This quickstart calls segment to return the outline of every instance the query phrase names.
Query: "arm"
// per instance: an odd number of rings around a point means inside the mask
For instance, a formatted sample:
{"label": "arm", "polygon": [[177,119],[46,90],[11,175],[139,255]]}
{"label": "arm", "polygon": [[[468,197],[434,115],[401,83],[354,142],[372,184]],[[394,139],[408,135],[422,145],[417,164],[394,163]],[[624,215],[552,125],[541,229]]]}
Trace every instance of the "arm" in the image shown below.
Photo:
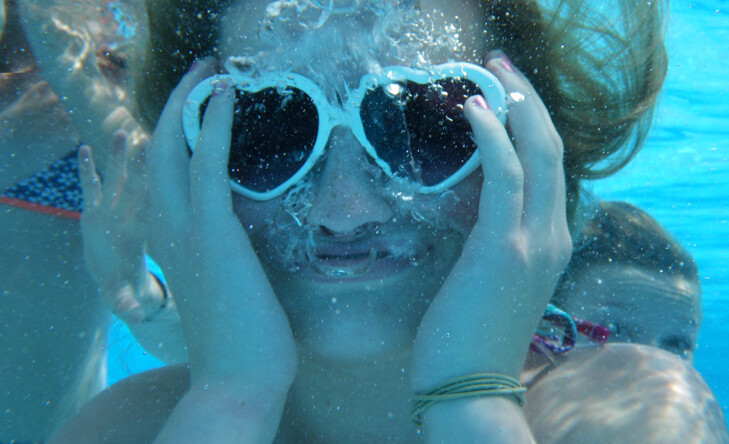
{"label": "arm", "polygon": [[[146,150],[150,189],[151,251],[168,278],[173,292],[189,354],[189,380],[180,399],[162,391],[140,395],[143,399],[159,396],[166,406],[174,407],[171,412],[160,412],[155,403],[132,412],[137,417],[147,417],[144,408],[150,411],[151,424],[145,423],[146,440],[156,435],[155,443],[173,443],[199,441],[222,443],[257,443],[272,442],[276,434],[286,398],[296,370],[296,353],[292,334],[285,315],[270,285],[242,226],[232,211],[230,190],[226,172],[230,133],[217,128],[231,128],[233,94],[225,89],[212,98],[206,112],[200,141],[192,159],[188,157],[182,132],[180,115],[184,99],[195,84],[214,73],[213,63],[208,60],[200,63],[184,77],[169,99],[159,123]],[[100,412],[86,408],[82,415],[60,435],[72,442],[117,432],[117,426],[96,419]],[[100,398],[100,405],[126,404],[147,379],[134,377],[141,385],[123,381]],[[86,171],[83,176],[92,182],[95,177]],[[103,197],[93,195],[94,201],[104,201]],[[114,153],[124,146],[119,142]],[[136,212],[118,211],[128,215]]]}
{"label": "arm", "polygon": [[[101,71],[97,54],[101,54],[99,38],[86,22],[77,17],[89,18],[88,9],[78,10],[69,9],[76,4],[55,0],[20,0],[19,7],[22,24],[33,54],[44,78],[55,92],[63,99],[63,103],[83,142],[93,147],[108,147],[115,131],[124,130],[128,135],[129,148],[141,149],[147,137],[146,132],[132,115],[134,108],[133,95],[128,92],[134,88],[125,76],[119,77],[120,82],[110,81]],[[144,35],[138,34],[124,46],[133,60],[140,55],[132,53],[135,48],[144,46]],[[97,166],[105,174],[107,159],[100,149],[96,155]]]}
{"label": "arm", "polygon": [[535,443],[532,433],[520,406],[513,401],[503,397],[481,397],[435,404],[429,411],[428,415],[424,417],[423,430],[425,434],[427,443],[485,443],[494,444]]}
{"label": "arm", "polygon": [[[103,300],[118,317],[127,324],[137,340],[154,355],[166,362],[185,362],[187,358],[178,318],[172,300],[162,301],[164,292],[155,279],[147,273],[144,264],[144,233],[141,224],[144,201],[137,198],[145,192],[141,147],[131,143],[127,132],[115,135],[112,143],[111,162],[104,175],[107,186],[103,190],[88,148],[82,150],[81,179],[85,192],[85,206],[82,223],[86,262],[99,288]],[[75,34],[61,25],[52,0],[18,5],[29,15],[22,17],[14,10],[15,23],[24,21],[32,41],[44,38],[38,33],[43,26],[55,31],[51,37],[46,38],[36,54],[20,51],[29,47],[25,34],[17,23],[14,28],[18,53],[32,63],[34,54],[50,71],[44,73],[49,81],[58,87],[76,122],[88,127],[84,137],[86,141],[97,138],[104,148],[110,144],[105,140],[117,125],[135,131],[128,123],[108,121],[106,126],[96,127],[96,113],[101,105],[117,106],[125,95],[121,89],[122,85],[112,85],[96,68],[93,47],[96,43],[88,34]],[[64,154],[78,145],[78,141],[54,139],[49,141],[26,123],[35,111],[38,122],[57,107],[57,99],[46,83],[37,83],[23,98],[1,114],[11,122],[20,120],[11,141],[14,148],[25,153],[30,145],[23,145],[22,135],[43,145],[43,152],[29,152],[24,156],[15,156],[23,161],[8,176],[24,175],[49,162],[60,148]],[[63,57],[63,45],[73,46],[73,39],[84,37],[89,48],[81,71],[68,68],[71,61]],[[90,88],[99,93],[117,91],[100,101],[92,97],[79,97],[74,88]],[[95,154],[106,163],[107,153],[100,148]],[[77,135],[62,124],[59,133]],[[59,64],[48,61],[48,57],[59,57]],[[68,119],[64,110],[58,119]],[[25,74],[32,77],[35,71]]]}
{"label": "arm", "polygon": [[148,148],[152,218],[152,254],[168,275],[181,319],[190,357],[190,388],[172,413],[155,442],[174,443],[194,441],[195,436],[206,442],[257,443],[272,442],[276,434],[286,397],[296,372],[296,354],[293,336],[286,317],[240,222],[233,212],[227,168],[233,112],[233,92],[223,84],[208,104],[199,141],[192,159],[188,157],[182,132],[180,115],[185,97],[193,86],[214,72],[213,63],[208,60],[200,63],[185,76],[169,98]]}
{"label": "arm", "polygon": [[[477,373],[498,373],[518,379],[533,334],[561,273],[569,260],[571,244],[566,221],[564,172],[562,165],[562,144],[545,108],[534,89],[502,54],[492,56],[486,67],[498,77],[508,94],[514,93],[509,110],[507,132],[491,111],[478,105],[478,101],[471,97],[464,108],[479,147],[484,177],[479,206],[479,214],[462,254],[438,295],[426,313],[419,329],[413,354],[412,384],[416,393],[426,392],[451,378]],[[423,430],[427,442],[477,443],[483,442],[526,443],[534,441],[525,418],[517,404],[507,397],[494,396],[440,402],[423,414]]]}
{"label": "arm", "polygon": [[0,60],[4,71],[0,76],[0,155],[3,160],[0,166],[0,190],[7,188],[47,167],[50,163],[67,154],[78,146],[78,135],[72,127],[69,118],[58,97],[40,76],[21,25],[17,2],[2,1],[6,16],[4,32],[0,37]]}
{"label": "arm", "polygon": [[537,436],[549,436],[548,442],[570,443],[599,442],[607,436],[614,442],[629,444],[643,444],[672,442],[691,443],[729,443],[726,424],[717,401],[698,373],[686,361],[655,347],[627,344],[610,344],[598,349],[574,350],[569,353],[565,362],[538,381],[528,392],[525,412]]}

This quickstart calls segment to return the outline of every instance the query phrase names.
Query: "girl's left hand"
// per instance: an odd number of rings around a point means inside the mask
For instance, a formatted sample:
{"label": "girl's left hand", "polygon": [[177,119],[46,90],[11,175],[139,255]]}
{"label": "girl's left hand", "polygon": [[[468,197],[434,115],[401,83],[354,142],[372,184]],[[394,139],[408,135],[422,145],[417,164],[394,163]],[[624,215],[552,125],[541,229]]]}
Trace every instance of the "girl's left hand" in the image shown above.
{"label": "girl's left hand", "polygon": [[562,142],[553,125],[548,112],[533,87],[502,53],[488,60],[486,67],[500,79],[511,101],[506,129],[491,111],[483,107],[484,98],[472,97],[466,102],[465,111],[479,147],[484,178],[480,198],[478,219],[456,264],[422,320],[414,348],[412,378],[415,391],[423,393],[451,378],[476,373],[499,373],[518,378],[536,327],[571,254],[571,240],[567,224]]}
{"label": "girl's left hand", "polygon": [[144,256],[147,233],[146,221],[148,205],[142,150],[129,155],[126,146],[127,134],[120,130],[114,136],[111,148],[110,159],[103,186],[97,173],[90,147],[86,146],[81,147],[79,153],[80,178],[84,196],[84,208],[81,221],[85,260],[90,271],[99,286],[106,305],[126,323],[140,322],[158,309],[162,301],[148,295],[146,290],[148,277]]}
{"label": "girl's left hand", "polygon": [[125,323],[138,342],[157,358],[167,363],[186,362],[187,354],[179,318],[172,297],[163,285],[148,272],[145,257],[145,245],[148,233],[147,181],[144,172],[143,152],[131,149],[125,132],[119,131],[114,135],[103,187],[89,146],[82,146],[79,151],[79,174],[83,192],[84,208],[81,219],[81,229],[86,265],[98,285],[102,300],[117,317]]}

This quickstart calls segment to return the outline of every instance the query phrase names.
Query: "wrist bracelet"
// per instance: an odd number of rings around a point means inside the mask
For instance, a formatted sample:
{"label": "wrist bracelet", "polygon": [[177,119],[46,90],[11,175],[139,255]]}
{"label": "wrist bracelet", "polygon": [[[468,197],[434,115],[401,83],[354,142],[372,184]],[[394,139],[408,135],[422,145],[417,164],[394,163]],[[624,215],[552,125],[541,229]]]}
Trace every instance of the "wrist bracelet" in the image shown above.
{"label": "wrist bracelet", "polygon": [[521,407],[524,403],[523,394],[528,390],[520,384],[518,380],[506,375],[491,373],[479,373],[451,379],[434,389],[424,394],[414,394],[412,412],[410,418],[416,425],[421,425],[421,415],[434,404],[441,401],[486,396],[513,396]]}

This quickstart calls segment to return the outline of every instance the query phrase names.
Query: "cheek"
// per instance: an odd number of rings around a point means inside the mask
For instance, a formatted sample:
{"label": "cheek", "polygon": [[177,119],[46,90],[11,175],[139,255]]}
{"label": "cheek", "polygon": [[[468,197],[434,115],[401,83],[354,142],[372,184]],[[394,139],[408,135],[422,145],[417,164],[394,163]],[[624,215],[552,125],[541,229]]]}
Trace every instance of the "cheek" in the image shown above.
{"label": "cheek", "polygon": [[479,201],[482,186],[483,176],[481,170],[479,169],[457,184],[451,188],[458,198],[458,203],[451,208],[444,209],[441,216],[444,221],[465,235],[468,235],[476,222],[478,218]]}
{"label": "cheek", "polygon": [[258,242],[263,239],[267,229],[271,226],[276,215],[281,208],[280,199],[274,199],[270,201],[262,202],[253,201],[234,194],[233,197],[233,210],[255,247]]}

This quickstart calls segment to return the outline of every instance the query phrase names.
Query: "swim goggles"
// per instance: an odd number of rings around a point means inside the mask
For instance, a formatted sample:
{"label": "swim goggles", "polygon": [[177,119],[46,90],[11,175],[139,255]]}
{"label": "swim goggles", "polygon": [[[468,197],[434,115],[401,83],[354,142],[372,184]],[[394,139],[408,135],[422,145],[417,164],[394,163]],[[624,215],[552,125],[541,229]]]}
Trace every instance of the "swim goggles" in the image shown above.
{"label": "swim goggles", "polygon": [[232,189],[243,196],[260,201],[275,198],[300,181],[313,167],[324,152],[331,130],[340,125],[348,127],[373,161],[390,178],[402,178],[413,184],[418,193],[436,193],[445,191],[477,169],[480,162],[469,124],[463,113],[464,103],[468,97],[478,94],[482,95],[501,122],[506,123],[505,89],[492,74],[483,68],[469,63],[447,63],[425,70],[393,66],[362,76],[358,89],[349,92],[347,102],[341,105],[330,103],[317,85],[305,76],[289,72],[272,72],[249,76],[236,71],[207,78],[195,86],[187,97],[182,114],[183,129],[190,151],[194,151],[200,131],[203,115],[217,79],[228,79],[235,88],[235,105],[229,161],[229,172]]}

